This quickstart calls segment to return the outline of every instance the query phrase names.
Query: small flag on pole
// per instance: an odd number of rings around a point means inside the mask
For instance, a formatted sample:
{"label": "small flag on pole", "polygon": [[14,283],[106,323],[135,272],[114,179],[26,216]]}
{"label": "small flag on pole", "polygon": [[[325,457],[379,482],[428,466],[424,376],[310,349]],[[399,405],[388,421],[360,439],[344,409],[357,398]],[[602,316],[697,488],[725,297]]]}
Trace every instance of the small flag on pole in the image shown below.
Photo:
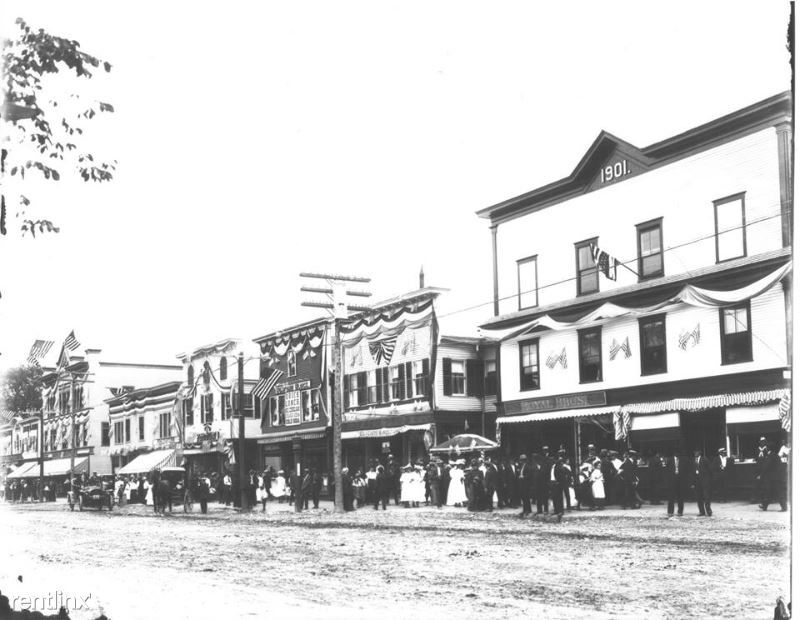
{"label": "small flag on pole", "polygon": [[65,340],[64,343],[64,347],[69,350],[76,350],[80,345],[79,341],[76,339],[75,334],[73,329]]}
{"label": "small flag on pole", "polygon": [[257,398],[262,399],[268,395],[278,381],[284,374],[281,370],[273,369],[270,375],[266,378],[261,378],[253,389],[252,394]]}
{"label": "small flag on pole", "polygon": [[591,242],[590,246],[590,250],[594,259],[595,263],[598,268],[608,279],[616,281],[617,277],[617,266],[619,265],[619,261],[611,256],[606,252],[601,250],[598,246]]}
{"label": "small flag on pole", "polygon": [[37,338],[31,348],[27,360],[30,364],[38,366],[39,364],[39,360],[47,354],[54,343],[53,341],[38,340]]}

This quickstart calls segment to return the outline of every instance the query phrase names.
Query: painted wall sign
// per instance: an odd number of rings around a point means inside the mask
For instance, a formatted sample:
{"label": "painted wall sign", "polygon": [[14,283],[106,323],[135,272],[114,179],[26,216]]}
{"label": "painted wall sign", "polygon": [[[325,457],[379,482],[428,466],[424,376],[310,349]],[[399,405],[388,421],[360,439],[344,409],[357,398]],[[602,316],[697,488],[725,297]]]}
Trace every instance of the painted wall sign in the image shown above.
{"label": "painted wall sign", "polygon": [[506,402],[503,405],[504,413],[509,415],[540,412],[553,410],[601,406],[606,404],[606,391],[601,391],[571,394]]}

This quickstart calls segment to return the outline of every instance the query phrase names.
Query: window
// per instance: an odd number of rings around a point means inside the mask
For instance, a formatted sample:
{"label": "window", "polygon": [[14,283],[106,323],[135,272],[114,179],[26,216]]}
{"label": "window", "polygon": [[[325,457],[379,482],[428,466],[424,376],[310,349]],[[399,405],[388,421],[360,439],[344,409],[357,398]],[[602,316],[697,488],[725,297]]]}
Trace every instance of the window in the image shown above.
{"label": "window", "polygon": [[145,421],[144,416],[138,416],[138,441],[144,441],[145,437]]}
{"label": "window", "polygon": [[83,385],[75,385],[72,396],[73,410],[75,411],[83,409],[84,404],[83,393]]}
{"label": "window", "polygon": [[579,374],[581,383],[585,383],[602,381],[602,347],[601,328],[595,328],[591,329],[578,331],[579,345]]}
{"label": "window", "polygon": [[213,422],[214,416],[213,392],[202,396],[201,397],[201,422],[204,424]]}
{"label": "window", "polygon": [[251,418],[255,416],[255,409],[254,398],[251,393],[245,393],[243,397],[242,406],[242,413],[243,417],[247,418]]}
{"label": "window", "polygon": [[660,316],[643,318],[639,320],[641,360],[641,375],[649,375],[667,372],[665,323],[665,315]]}
{"label": "window", "polygon": [[527,308],[538,306],[538,263],[537,256],[528,257],[517,261],[518,277],[518,305],[520,310]]}
{"label": "window", "polygon": [[599,283],[598,270],[591,249],[591,244],[597,244],[597,238],[592,239],[581,242],[575,244],[576,253],[577,279],[577,294],[582,295],[597,292],[599,289]]}
{"label": "window", "polygon": [[161,439],[170,437],[171,433],[171,419],[170,412],[165,412],[160,414],[159,421],[159,436]]}
{"label": "window", "polygon": [[[110,424],[107,422],[101,422],[101,446],[110,446]],[[55,449],[56,437],[56,432],[54,429],[51,433],[51,446]]]}
{"label": "window", "polygon": [[540,389],[539,355],[538,340],[527,341],[519,343],[520,363],[520,389],[525,390]]}
{"label": "window", "polygon": [[220,380],[227,380],[228,371],[227,364],[227,358],[223,356],[220,358],[219,367],[219,376]]}
{"label": "window", "polygon": [[496,360],[485,360],[485,366],[484,391],[486,395],[496,395],[497,391],[497,383]]}
{"label": "window", "polygon": [[296,355],[294,351],[290,349],[287,355],[287,373],[288,377],[296,376],[297,372],[296,359]]}
{"label": "window", "polygon": [[310,391],[305,391],[301,392],[301,399],[302,419],[303,423],[311,420],[311,414]]}
{"label": "window", "polygon": [[125,422],[125,442],[128,443],[131,441],[131,419],[126,417]]}
{"label": "window", "polygon": [[190,397],[182,401],[182,406],[184,418],[184,424],[188,427],[194,424],[193,412],[194,404],[194,397]]}
{"label": "window", "polygon": [[405,365],[398,365],[390,368],[389,370],[391,385],[391,400],[401,400],[405,399]]}
{"label": "window", "polygon": [[662,220],[660,217],[659,219],[637,225],[638,253],[638,271],[640,280],[664,275],[663,265]]}
{"label": "window", "polygon": [[427,397],[428,393],[429,359],[427,359],[412,362],[412,373],[414,381],[414,397]]}
{"label": "window", "polygon": [[452,395],[466,395],[466,364],[464,360],[451,360],[451,367]]}
{"label": "window", "polygon": [[347,377],[349,390],[349,396],[347,404],[348,407],[357,407],[359,403],[358,400],[358,374],[352,374]]}
{"label": "window", "polygon": [[375,369],[376,393],[376,402],[381,403],[389,402],[391,398],[389,384],[389,369],[386,367]]}
{"label": "window", "polygon": [[221,393],[221,420],[228,420],[231,416],[231,398],[230,393]]}
{"label": "window", "polygon": [[750,307],[749,302],[732,308],[720,308],[721,347],[722,351],[722,364],[730,364],[752,361],[752,333],[750,323]]}
{"label": "window", "polygon": [[318,420],[321,407],[320,398],[321,400],[320,391],[315,389],[311,391],[312,407],[312,420]]}
{"label": "window", "polygon": [[377,373],[371,371],[366,373],[366,402],[369,404],[374,404],[378,402],[376,382],[376,377]]}
{"label": "window", "polygon": [[[109,423],[105,422],[101,422],[101,446],[110,446],[109,437]],[[56,446],[57,432],[55,428],[50,431],[50,437],[49,442],[50,450],[55,450]]]}
{"label": "window", "polygon": [[271,426],[275,426],[278,422],[277,414],[278,414],[278,396],[271,396],[269,399],[269,421]]}
{"label": "window", "polygon": [[190,363],[187,368],[187,384],[190,389],[194,386],[195,375],[193,366]]}
{"label": "window", "polygon": [[114,444],[120,444],[124,442],[124,426],[122,421],[114,422]]}
{"label": "window", "polygon": [[716,260],[720,262],[746,256],[745,214],[744,193],[715,201],[714,206],[716,242]]}

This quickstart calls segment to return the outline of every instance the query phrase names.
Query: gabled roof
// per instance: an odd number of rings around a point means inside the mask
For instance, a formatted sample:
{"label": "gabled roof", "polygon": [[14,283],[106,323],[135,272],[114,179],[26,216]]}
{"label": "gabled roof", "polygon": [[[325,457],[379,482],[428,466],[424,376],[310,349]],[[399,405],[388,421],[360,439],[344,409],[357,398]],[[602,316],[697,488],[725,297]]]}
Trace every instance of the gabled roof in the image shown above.
{"label": "gabled roof", "polygon": [[478,216],[489,219],[494,223],[506,220],[559,203],[598,188],[597,175],[615,153],[629,159],[635,168],[632,173],[639,174],[751,132],[791,119],[792,105],[792,92],[786,91],[742,109],[646,147],[639,148],[605,131],[601,131],[570,175],[516,197],[504,201],[478,211]]}

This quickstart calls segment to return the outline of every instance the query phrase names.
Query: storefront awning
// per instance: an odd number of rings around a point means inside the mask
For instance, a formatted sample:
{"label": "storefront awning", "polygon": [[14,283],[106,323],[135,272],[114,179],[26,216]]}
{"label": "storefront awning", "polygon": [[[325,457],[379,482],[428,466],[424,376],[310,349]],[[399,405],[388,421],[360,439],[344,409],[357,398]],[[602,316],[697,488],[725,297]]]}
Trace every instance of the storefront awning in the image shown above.
{"label": "storefront awning", "polygon": [[632,418],[631,431],[641,431],[657,429],[676,428],[680,426],[680,414],[675,412],[641,416],[636,416]]}
{"label": "storefront awning", "polygon": [[432,429],[432,424],[428,424],[410,425],[405,425],[397,427],[359,430],[353,431],[346,431],[341,434],[342,440],[350,439],[369,438],[379,438],[388,437],[412,431],[424,431]]}
{"label": "storefront awning", "polygon": [[674,411],[699,411],[723,407],[729,409],[738,406],[751,406],[780,401],[789,390],[783,389],[750,392],[714,395],[692,398],[680,398],[664,401],[627,404],[622,407],[630,414],[649,414]]}
{"label": "storefront awning", "polygon": [[[265,445],[274,444],[291,441],[297,438],[301,440],[308,440],[321,439],[325,437],[325,430],[315,429],[303,432],[296,431],[290,432],[284,432],[259,438],[256,442],[260,445]],[[344,433],[342,433],[342,437],[344,438]]]}
{"label": "storefront awning", "polygon": [[496,420],[498,425],[504,424],[528,422],[534,422],[581,417],[591,417],[601,415],[612,414],[620,410],[620,406],[609,406],[605,407],[573,409],[536,413],[517,416],[501,417]]}
{"label": "storefront awning", "polygon": [[779,421],[778,403],[774,403],[768,405],[745,407],[730,407],[726,409],[726,420],[727,424],[740,424],[758,422],[762,422]]}
{"label": "storefront awning", "polygon": [[117,470],[117,474],[123,475],[147,473],[155,469],[159,469],[163,467],[176,465],[175,450],[158,450],[139,455],[130,462]]}
{"label": "storefront awning", "polygon": [[34,468],[35,468],[38,476],[38,463],[34,462],[30,462],[26,463],[23,463],[7,476],[7,479],[24,478],[27,471],[28,472]]}

